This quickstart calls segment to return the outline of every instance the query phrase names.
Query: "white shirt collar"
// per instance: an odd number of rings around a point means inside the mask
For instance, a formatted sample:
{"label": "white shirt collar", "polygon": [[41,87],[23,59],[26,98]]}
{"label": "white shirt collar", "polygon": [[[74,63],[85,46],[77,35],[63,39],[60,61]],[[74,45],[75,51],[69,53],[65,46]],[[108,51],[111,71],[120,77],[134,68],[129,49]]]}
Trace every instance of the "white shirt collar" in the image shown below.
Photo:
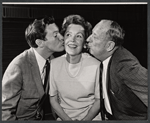
{"label": "white shirt collar", "polygon": [[44,65],[45,65],[46,61],[37,51],[33,48],[37,62],[40,70],[40,73],[42,73]]}
{"label": "white shirt collar", "polygon": [[108,65],[109,62],[111,57],[113,56],[109,56],[108,58],[103,61],[103,65],[105,66]]}
{"label": "white shirt collar", "polygon": [[105,103],[105,107],[107,111],[111,114],[112,114],[112,113],[109,100],[108,98],[107,89],[107,72],[108,64],[112,56],[109,57],[105,60],[103,62],[103,76],[102,74],[103,78],[102,76],[103,81],[102,79],[103,83],[103,95]]}

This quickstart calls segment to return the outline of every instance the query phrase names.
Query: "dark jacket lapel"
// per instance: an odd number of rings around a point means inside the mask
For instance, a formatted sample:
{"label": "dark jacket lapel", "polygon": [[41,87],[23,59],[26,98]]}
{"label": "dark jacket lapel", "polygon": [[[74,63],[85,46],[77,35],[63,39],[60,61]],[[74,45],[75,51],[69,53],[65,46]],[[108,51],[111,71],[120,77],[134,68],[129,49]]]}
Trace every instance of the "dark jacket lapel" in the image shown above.
{"label": "dark jacket lapel", "polygon": [[[122,52],[126,53],[129,59],[131,57],[125,52],[123,46],[122,48],[118,48],[114,53],[111,58],[108,67],[107,78],[109,79],[107,80],[108,86],[108,96],[109,98],[112,111],[116,119],[146,119],[146,116],[145,116],[147,109],[146,111],[146,107],[144,107],[140,99],[132,92],[129,87],[125,85],[121,79],[117,78],[115,72],[114,74],[115,67],[118,67],[118,63],[119,61],[124,59],[124,56],[122,56]],[[120,90],[122,91],[119,91]]]}

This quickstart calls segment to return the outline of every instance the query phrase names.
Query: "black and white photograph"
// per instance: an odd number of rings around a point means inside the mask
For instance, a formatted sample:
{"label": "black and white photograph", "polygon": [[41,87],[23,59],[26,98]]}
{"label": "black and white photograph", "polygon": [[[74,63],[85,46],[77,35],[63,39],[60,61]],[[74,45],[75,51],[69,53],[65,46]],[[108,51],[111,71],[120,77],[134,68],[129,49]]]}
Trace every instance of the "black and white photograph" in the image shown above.
{"label": "black and white photograph", "polygon": [[1,121],[75,121],[148,121],[148,47],[148,2],[73,2],[21,2],[2,2],[2,63],[2,67],[1,106]]}

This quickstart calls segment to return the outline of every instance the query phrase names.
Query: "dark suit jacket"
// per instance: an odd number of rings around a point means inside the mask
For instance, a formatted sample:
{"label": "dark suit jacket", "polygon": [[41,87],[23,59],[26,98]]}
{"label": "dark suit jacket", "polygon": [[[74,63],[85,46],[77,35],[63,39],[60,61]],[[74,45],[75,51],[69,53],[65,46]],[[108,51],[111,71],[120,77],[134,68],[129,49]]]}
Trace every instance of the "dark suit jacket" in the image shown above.
{"label": "dark suit jacket", "polygon": [[108,75],[107,79],[108,85],[108,94],[114,118],[117,120],[124,120],[147,119],[148,101],[148,78],[147,69],[141,66],[138,60],[129,51],[122,47],[121,47],[115,51],[110,60],[108,67]]}
{"label": "dark suit jacket", "polygon": [[[4,74],[2,81],[2,120],[34,120],[38,119],[39,115],[43,116],[43,111],[41,107],[40,106],[38,111],[35,110],[38,108],[39,104],[39,102],[45,93],[48,93],[48,88],[46,92],[44,92],[43,86],[40,74],[38,65],[32,48],[29,48],[31,49],[25,51],[19,55],[15,58],[13,60],[9,65]],[[34,116],[36,115],[37,117]]]}

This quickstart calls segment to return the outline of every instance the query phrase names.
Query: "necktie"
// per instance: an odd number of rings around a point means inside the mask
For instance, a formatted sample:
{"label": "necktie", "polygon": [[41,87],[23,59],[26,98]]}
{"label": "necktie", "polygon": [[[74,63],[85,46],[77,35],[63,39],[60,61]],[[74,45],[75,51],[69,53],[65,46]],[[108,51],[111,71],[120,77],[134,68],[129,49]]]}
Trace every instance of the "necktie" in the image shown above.
{"label": "necktie", "polygon": [[44,85],[44,90],[46,90],[46,87],[48,83],[48,79],[50,68],[49,58],[48,60],[47,58],[45,65],[45,72]]}
{"label": "necktie", "polygon": [[99,77],[100,85],[100,108],[101,116],[102,120],[105,120],[105,116],[104,109],[105,109],[103,95],[103,93],[102,86],[103,88],[102,83],[102,79],[103,67],[103,63],[101,61],[100,68],[100,79]]}
{"label": "necktie", "polygon": [[46,94],[46,98],[45,98],[43,106],[44,115],[43,119],[46,120],[47,118],[47,120],[53,116],[49,115],[52,114],[50,102],[48,91],[49,91],[49,82],[48,81],[50,69],[50,61],[51,60],[47,59],[45,65],[45,71],[44,86],[43,87]]}

